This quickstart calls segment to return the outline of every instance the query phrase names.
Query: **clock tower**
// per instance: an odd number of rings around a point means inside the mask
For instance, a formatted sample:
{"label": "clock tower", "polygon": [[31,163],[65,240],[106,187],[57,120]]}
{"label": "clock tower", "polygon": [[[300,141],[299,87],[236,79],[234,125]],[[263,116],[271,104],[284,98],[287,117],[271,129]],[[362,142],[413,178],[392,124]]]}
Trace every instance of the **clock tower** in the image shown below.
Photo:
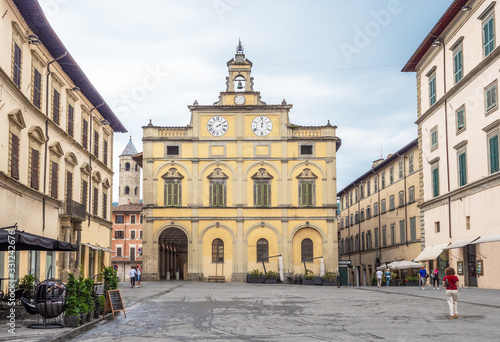
{"label": "clock tower", "polygon": [[145,237],[143,241],[144,261],[144,276],[148,279],[174,279],[208,280],[222,277],[227,281],[245,281],[247,273],[254,269],[262,270],[262,261],[269,257],[265,268],[279,273],[282,278],[287,274],[304,273],[304,264],[319,275],[321,270],[321,258],[327,271],[336,272],[338,264],[336,210],[336,152],[340,145],[340,139],[335,135],[336,127],[328,124],[320,126],[306,126],[294,125],[289,122],[289,112],[292,107],[284,100],[279,104],[266,104],[254,87],[251,61],[247,59],[240,40],[234,57],[227,64],[226,90],[219,93],[218,101],[210,105],[202,105],[196,101],[188,107],[191,114],[189,125],[182,127],[170,127],[156,126],[152,123],[144,127],[143,154]]}

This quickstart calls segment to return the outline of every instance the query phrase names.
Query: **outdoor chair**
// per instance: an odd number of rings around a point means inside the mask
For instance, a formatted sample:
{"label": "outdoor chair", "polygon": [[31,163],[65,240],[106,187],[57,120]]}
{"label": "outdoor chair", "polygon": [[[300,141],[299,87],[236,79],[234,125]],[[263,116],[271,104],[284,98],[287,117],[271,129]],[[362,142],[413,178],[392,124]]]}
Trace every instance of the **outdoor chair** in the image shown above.
{"label": "outdoor chair", "polygon": [[56,322],[55,324],[47,324],[47,319],[58,318],[64,312],[65,300],[65,287],[61,280],[49,279],[40,283],[35,289],[33,303],[37,311],[43,319],[43,324],[39,324],[28,326],[32,328],[55,328],[62,327],[62,324]]}
{"label": "outdoor chair", "polygon": [[21,324],[25,318],[27,314],[34,315],[38,315],[38,312],[35,305],[31,300],[24,297],[21,297],[21,302],[26,312],[20,322]]}

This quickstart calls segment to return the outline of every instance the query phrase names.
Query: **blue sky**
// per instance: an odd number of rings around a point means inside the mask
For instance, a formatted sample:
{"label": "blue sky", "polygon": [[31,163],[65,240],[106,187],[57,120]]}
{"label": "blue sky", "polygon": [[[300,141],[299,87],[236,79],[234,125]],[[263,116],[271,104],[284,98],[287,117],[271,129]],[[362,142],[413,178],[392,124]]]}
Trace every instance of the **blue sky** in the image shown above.
{"label": "blue sky", "polygon": [[[312,1],[298,0],[151,0],[147,1],[125,0],[39,0],[52,26],[69,51],[97,89],[103,96],[130,133],[116,134],[114,150],[115,165],[131,134],[138,151],[142,150],[142,126],[152,120],[153,124],[163,126],[184,126],[189,124],[190,113],[186,106],[197,100],[201,105],[216,102],[219,92],[225,90],[226,62],[233,58],[239,37],[244,45],[246,57],[253,62],[254,89],[261,92],[262,100],[270,104],[279,104],[284,98],[291,105],[290,122],[300,125],[324,125],[328,121],[338,126],[337,134],[343,141],[337,156],[338,191],[369,169],[373,161],[397,150],[417,137],[416,116],[416,90],[415,73],[401,73],[401,69],[450,4],[452,0],[359,0],[355,1],[321,0]],[[118,171],[113,182],[118,183]],[[113,198],[117,200],[117,186]]]}

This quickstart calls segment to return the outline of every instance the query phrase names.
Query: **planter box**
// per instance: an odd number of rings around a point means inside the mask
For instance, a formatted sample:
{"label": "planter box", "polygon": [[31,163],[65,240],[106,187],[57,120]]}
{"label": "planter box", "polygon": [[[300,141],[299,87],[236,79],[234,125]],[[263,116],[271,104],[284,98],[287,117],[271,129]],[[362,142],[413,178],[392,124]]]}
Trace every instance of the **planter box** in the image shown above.
{"label": "planter box", "polygon": [[315,280],[313,279],[304,279],[302,283],[304,285],[313,285],[315,284]]}
{"label": "planter box", "polygon": [[64,319],[64,325],[67,327],[78,327],[80,322],[80,316],[65,316]]}
{"label": "planter box", "polygon": [[268,284],[277,284],[277,278],[265,278],[265,283]]}
{"label": "planter box", "polygon": [[325,286],[334,286],[336,285],[336,281],[326,281],[324,279],[322,285]]}
{"label": "planter box", "polygon": [[406,286],[418,286],[418,281],[407,281],[406,284]]}
{"label": "planter box", "polygon": [[317,276],[314,279],[314,285],[322,285],[323,281],[323,279],[321,277]]}
{"label": "planter box", "polygon": [[250,283],[263,283],[264,281],[264,279],[262,278],[250,278]]}

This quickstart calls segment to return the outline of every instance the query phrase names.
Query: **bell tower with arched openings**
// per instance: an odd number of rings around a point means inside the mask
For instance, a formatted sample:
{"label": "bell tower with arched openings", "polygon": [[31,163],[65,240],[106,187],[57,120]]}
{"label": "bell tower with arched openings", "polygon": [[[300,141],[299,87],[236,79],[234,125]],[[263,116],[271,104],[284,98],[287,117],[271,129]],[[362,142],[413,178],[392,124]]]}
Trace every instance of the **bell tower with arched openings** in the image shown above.
{"label": "bell tower with arched openings", "polygon": [[119,205],[131,203],[140,203],[140,171],[141,167],[131,158],[138,153],[133,143],[131,137],[122,154],[119,157],[120,162],[119,173]]}

